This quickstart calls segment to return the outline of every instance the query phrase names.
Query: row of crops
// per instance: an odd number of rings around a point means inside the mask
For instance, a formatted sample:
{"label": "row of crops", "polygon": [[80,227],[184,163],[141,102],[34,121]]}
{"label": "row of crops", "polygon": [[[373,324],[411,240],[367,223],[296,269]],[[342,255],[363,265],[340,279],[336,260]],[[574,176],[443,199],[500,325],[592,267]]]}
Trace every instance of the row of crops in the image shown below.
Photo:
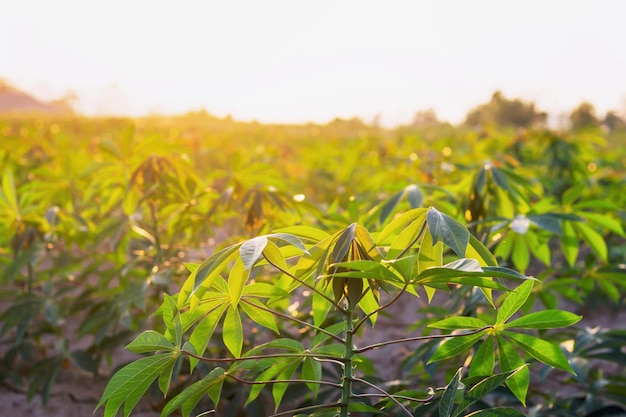
{"label": "row of crops", "polygon": [[[168,118],[116,119],[0,117],[1,190],[0,195],[0,378],[8,384],[25,387],[30,397],[40,394],[46,401],[60,371],[68,366],[107,376],[116,365],[116,354],[144,329],[163,326],[151,315],[163,302],[163,293],[175,294],[189,273],[186,267],[233,243],[289,226],[308,225],[332,233],[354,223],[371,230],[382,230],[399,214],[418,207],[432,207],[466,225],[472,234],[495,254],[500,264],[539,279],[523,308],[526,312],[541,309],[619,310],[626,285],[626,193],[626,134],[592,129],[574,132],[496,128],[473,130],[442,125],[425,128],[403,127],[389,131],[354,120],[337,120],[325,125],[267,125],[214,118],[204,113]],[[560,343],[576,375],[559,375],[559,386],[570,387],[560,393],[541,390],[550,378],[548,370],[538,371],[536,390],[529,392],[528,409],[536,415],[589,416],[599,412],[626,411],[626,381],[624,373],[626,333],[622,325],[605,320],[551,332],[540,332],[541,337]],[[447,382],[459,366],[453,361],[427,364],[433,351],[425,348],[408,355],[398,372],[425,385]],[[450,308],[469,316],[480,310],[470,292],[452,291],[445,305],[424,310],[431,322],[445,318]],[[236,415],[246,402],[233,384],[229,415]],[[209,344],[207,352],[224,355],[224,344]],[[172,383],[185,387],[194,378],[182,375]],[[264,411],[248,408],[246,415],[263,416]],[[369,371],[374,379],[379,371],[373,366]],[[294,388],[293,398],[303,394]]]}

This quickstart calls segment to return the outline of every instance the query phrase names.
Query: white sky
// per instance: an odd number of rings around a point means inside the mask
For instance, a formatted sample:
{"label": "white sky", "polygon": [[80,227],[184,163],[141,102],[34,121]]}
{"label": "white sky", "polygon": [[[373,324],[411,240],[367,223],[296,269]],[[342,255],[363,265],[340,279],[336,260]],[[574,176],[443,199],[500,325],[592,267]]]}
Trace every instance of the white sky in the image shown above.
{"label": "white sky", "polygon": [[539,107],[554,114],[569,111],[584,99],[593,102],[601,115],[609,109],[622,109],[626,100],[626,0],[535,0],[513,1],[485,0],[342,1],[212,0],[199,1],[87,0],[0,0],[0,77],[44,99],[56,99],[72,89],[79,97],[78,109],[87,114],[125,114],[170,113],[202,108],[219,116],[230,114],[239,119],[272,122],[327,122],[333,118],[358,116],[367,121],[380,112],[384,124],[407,123],[417,110],[433,107],[441,119],[459,122],[470,108],[489,99],[493,91],[500,88],[507,96],[536,101]]}

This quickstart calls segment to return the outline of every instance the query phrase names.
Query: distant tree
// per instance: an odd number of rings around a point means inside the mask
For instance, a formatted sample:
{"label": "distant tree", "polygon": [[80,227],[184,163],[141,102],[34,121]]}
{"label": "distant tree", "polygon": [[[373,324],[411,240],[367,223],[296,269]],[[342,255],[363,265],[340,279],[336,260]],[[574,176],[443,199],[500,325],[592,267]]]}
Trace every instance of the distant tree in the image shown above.
{"label": "distant tree", "polygon": [[490,102],[478,106],[467,113],[465,123],[474,126],[489,124],[495,124],[499,126],[509,126],[529,128],[537,124],[542,124],[546,122],[547,117],[547,113],[535,110],[535,103],[529,103],[516,99],[507,99],[500,91],[496,91],[492,96]]}
{"label": "distant tree", "polygon": [[610,111],[606,113],[603,122],[602,120],[602,125],[606,127],[610,132],[619,131],[626,131],[626,121],[622,118],[614,111]]}
{"label": "distant tree", "polygon": [[427,127],[436,126],[441,123],[438,118],[434,110],[432,108],[425,110],[421,110],[415,113],[411,125],[414,127]]}
{"label": "distant tree", "polygon": [[598,127],[600,126],[600,122],[596,114],[595,107],[591,103],[587,102],[583,102],[571,112],[570,117],[570,125],[572,130],[581,130],[581,129]]}

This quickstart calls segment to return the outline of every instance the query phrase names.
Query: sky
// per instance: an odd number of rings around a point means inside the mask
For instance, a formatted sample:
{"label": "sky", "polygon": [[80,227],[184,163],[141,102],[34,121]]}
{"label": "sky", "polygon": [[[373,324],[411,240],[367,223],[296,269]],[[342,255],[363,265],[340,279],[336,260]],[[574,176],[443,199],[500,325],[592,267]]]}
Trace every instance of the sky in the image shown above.
{"label": "sky", "polygon": [[410,122],[416,111],[432,108],[443,121],[461,122],[469,109],[488,100],[495,90],[536,103],[539,108],[555,115],[564,114],[584,100],[592,102],[601,116],[608,110],[626,108],[626,1],[616,0],[472,0],[388,1],[207,0],[201,1],[87,0],[0,0],[0,78],[44,100],[56,99],[71,91],[79,97],[76,106],[82,114],[133,115],[182,113],[203,108],[216,116],[265,122],[327,122],[336,117],[372,120],[377,114],[385,126]]}

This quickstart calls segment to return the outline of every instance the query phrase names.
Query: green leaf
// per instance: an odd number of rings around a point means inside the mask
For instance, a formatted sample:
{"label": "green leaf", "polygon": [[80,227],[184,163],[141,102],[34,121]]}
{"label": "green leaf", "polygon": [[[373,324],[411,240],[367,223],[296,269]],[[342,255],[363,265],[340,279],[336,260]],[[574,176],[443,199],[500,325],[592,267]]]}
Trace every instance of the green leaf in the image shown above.
{"label": "green leaf", "polygon": [[[224,303],[211,310],[196,326],[189,337],[189,341],[193,346],[198,355],[203,355],[216,327],[225,311],[229,307],[229,303]],[[189,357],[191,370],[193,370],[198,363],[198,359],[191,357]]]}
{"label": "green leaf", "polygon": [[454,409],[454,401],[457,394],[459,387],[462,374],[463,368],[459,368],[446,388],[441,398],[439,406],[439,417],[451,417]]}
{"label": "green leaf", "polygon": [[[313,293],[312,303],[312,307],[314,323],[317,326],[321,326],[328,314],[333,305],[327,298],[322,297],[317,291]],[[322,293],[328,297],[332,299],[333,295],[333,289],[331,285],[324,286],[319,284],[316,288]]]}
{"label": "green leaf", "polygon": [[583,239],[600,259],[606,262],[607,260],[608,252],[606,243],[602,235],[597,232],[587,224],[581,222],[573,223],[573,226]]}
{"label": "green leaf", "polygon": [[433,267],[423,270],[418,276],[418,281],[421,281],[425,278],[436,276],[449,276],[451,277],[462,276],[468,273],[483,273],[484,271],[480,266],[478,261],[474,259],[462,258],[439,267]]}
{"label": "green leaf", "polygon": [[523,272],[525,272],[530,262],[530,251],[527,240],[525,235],[515,233],[513,236],[512,250],[511,257],[513,263],[517,269]]}
{"label": "green leaf", "polygon": [[208,393],[215,405],[218,402],[225,377],[224,370],[218,367],[213,370],[201,380],[194,383],[185,389],[178,395],[168,402],[161,412],[161,417],[166,417],[180,407],[184,417],[188,417],[191,413],[202,397]]}
{"label": "green leaf", "polygon": [[451,217],[445,214],[440,212],[434,208],[430,208],[426,215],[427,224],[434,243],[441,241],[449,247],[460,257],[464,257],[470,238],[470,234],[466,227]]}
{"label": "green leaf", "polygon": [[587,187],[587,185],[583,183],[577,185],[570,188],[563,193],[562,200],[563,205],[568,206],[572,204],[575,200],[579,198]]}
{"label": "green leaf", "polygon": [[443,265],[443,242],[438,242],[433,245],[432,235],[428,233],[423,236],[420,246],[418,258],[418,269],[420,273],[430,267],[438,267]]}
{"label": "green leaf", "polygon": [[331,270],[335,270],[338,268],[343,268],[352,270],[354,272],[337,272],[331,273],[325,276],[332,277],[340,277],[363,278],[395,282],[403,282],[395,273],[393,273],[390,269],[386,268],[378,262],[367,260],[357,260],[355,261],[339,262],[331,265]]}
{"label": "green leaf", "polygon": [[502,324],[518,311],[526,301],[531,294],[534,283],[532,280],[527,280],[517,287],[514,291],[507,294],[503,303],[498,310],[496,320],[496,324]]}
{"label": "green leaf", "polygon": [[292,234],[284,233],[273,233],[265,236],[272,241],[279,240],[287,243],[290,245],[295,247],[299,249],[305,253],[309,253],[305,246],[303,242],[296,236]]}
{"label": "green leaf", "polygon": [[477,329],[482,328],[487,326],[487,323],[480,319],[472,317],[452,317],[450,318],[444,319],[430,324],[426,327],[440,329],[447,329],[451,330],[458,329]]}
{"label": "green leaf", "polygon": [[475,354],[470,365],[469,377],[493,375],[495,360],[495,341],[493,336],[488,336],[483,342]]}
{"label": "green leaf", "polygon": [[561,237],[561,248],[564,255],[570,267],[574,266],[577,258],[579,249],[578,240],[572,223],[568,222],[564,222],[563,227],[563,233]]}
{"label": "green leaf", "polygon": [[491,166],[489,170],[491,173],[494,180],[499,187],[503,189],[512,194],[514,190],[510,186],[506,174],[506,172],[496,167]]}
{"label": "green leaf", "polygon": [[[320,362],[311,357],[305,357],[302,367],[302,378],[306,380],[316,381],[320,381],[322,377],[322,366]],[[319,391],[320,385],[312,383],[305,384],[310,388],[315,398]]]}
{"label": "green leaf", "polygon": [[543,239],[539,236],[532,232],[528,232],[525,236],[527,240],[529,248],[533,255],[539,260],[547,266],[551,266],[551,253],[549,245],[547,239]]}
{"label": "green leaf", "polygon": [[175,302],[172,297],[167,294],[164,294],[163,311],[163,320],[165,325],[167,329],[166,336],[171,335],[171,336],[178,347],[182,346],[182,325],[178,308]]}
{"label": "green leaf", "polygon": [[244,287],[243,296],[248,296],[264,298],[273,298],[288,297],[289,293],[283,289],[273,284],[258,282],[254,282],[249,284]]}
{"label": "green leaf", "polygon": [[279,268],[286,271],[288,268],[285,258],[281,252],[279,247],[271,241],[267,241],[266,245],[263,251],[263,255],[266,257],[269,262],[275,265]]}
{"label": "green leaf", "polygon": [[252,300],[245,300],[239,304],[243,311],[256,323],[275,332],[277,335],[279,332],[275,318],[273,314],[259,307],[263,305]]}
{"label": "green leaf", "polygon": [[467,408],[481,399],[486,395],[502,385],[513,374],[520,371],[526,367],[524,366],[511,371],[501,373],[489,376],[472,386],[467,392],[462,402],[459,404],[454,416],[458,416]]}
{"label": "green leaf", "polygon": [[227,310],[225,319],[223,325],[223,330],[222,337],[225,345],[231,354],[235,357],[240,357],[243,345],[243,332],[241,318],[238,309],[231,305]]}
{"label": "green leaf", "polygon": [[266,236],[260,236],[249,240],[243,243],[239,249],[240,258],[246,270],[251,269],[254,264],[258,259],[262,253],[268,241]]}
{"label": "green leaf", "polygon": [[184,305],[193,294],[192,302],[190,306],[192,310],[196,307],[202,294],[211,286],[217,277],[238,255],[238,249],[241,244],[236,244],[213,254],[213,255],[204,261],[192,272],[183,285],[179,294],[177,302],[179,306]]}
{"label": "green leaf", "polygon": [[442,342],[428,362],[429,364],[438,361],[450,358],[466,351],[478,341],[486,332],[486,330],[478,333],[465,336],[454,335]]}
{"label": "green leaf", "polygon": [[162,371],[158,378],[158,384],[159,388],[165,397],[166,397],[169,390],[170,385],[174,367],[176,363],[175,361],[168,366]]}
{"label": "green leaf", "polygon": [[497,338],[499,362],[501,370],[504,372],[512,371],[521,367],[524,367],[507,379],[506,384],[519,401],[525,406],[526,404],[526,397],[530,381],[530,373],[524,361],[513,346],[498,334]]}
{"label": "green leaf", "polygon": [[531,356],[539,361],[554,367],[574,374],[574,372],[565,356],[559,347],[556,345],[539,338],[529,335],[504,331],[502,334],[506,336],[508,339],[521,348]]}
{"label": "green leaf", "polygon": [[423,231],[425,216],[423,216],[411,223],[399,233],[389,246],[386,257],[389,260],[395,259],[404,253],[406,253],[411,246],[415,244],[418,236]]}
{"label": "green leaf", "polygon": [[558,235],[562,234],[562,222],[560,218],[550,213],[535,215],[527,215],[527,219],[532,223],[541,229],[545,230]]}
{"label": "green leaf", "polygon": [[363,249],[366,253],[369,258],[375,261],[382,261],[382,256],[378,249],[376,243],[368,231],[368,230],[361,226],[357,225],[355,229],[355,236],[358,243]]}
{"label": "green leaf", "polygon": [[298,225],[299,226],[294,226],[283,228],[276,230],[276,234],[280,234],[282,233],[294,235],[315,242],[320,242],[330,237],[328,233],[322,230],[308,226]]}
{"label": "green leaf", "polygon": [[168,371],[177,360],[178,355],[171,353],[165,353],[143,358],[133,362],[116,372],[108,383],[102,396],[95,409],[97,409],[106,403],[104,413],[104,417],[114,417],[124,403],[124,417],[128,417],[132,410],[154,381],[161,373]]}
{"label": "green leaf", "polygon": [[406,212],[397,217],[393,220],[386,226],[383,229],[377,238],[377,243],[382,244],[391,236],[395,234],[400,230],[404,230],[408,224],[418,220],[418,223],[421,223],[420,217],[425,215],[425,214],[428,209],[424,208],[416,208],[418,209],[413,209]]}
{"label": "green leaf", "polygon": [[15,217],[19,217],[19,209],[15,185],[14,176],[12,170],[7,166],[4,171],[2,179],[2,196],[6,206],[10,209]]}
{"label": "green leaf", "polygon": [[245,267],[244,262],[240,259],[236,259],[232,269],[229,274],[228,281],[228,289],[230,297],[231,304],[233,307],[237,307],[239,303],[242,294],[243,294],[245,285],[248,280],[250,273],[250,269]]}
{"label": "green leaf", "polygon": [[526,315],[505,324],[504,328],[537,329],[545,329],[565,327],[576,323],[582,319],[582,317],[566,311],[558,310],[543,310]]}
{"label": "green leaf", "polygon": [[388,264],[395,270],[399,273],[402,278],[402,282],[409,282],[415,278],[413,274],[417,271],[416,266],[417,262],[416,261],[417,255],[410,255],[408,256],[390,261],[384,261]]}
{"label": "green leaf", "polygon": [[478,259],[480,266],[497,266],[497,261],[491,252],[477,239],[474,236],[470,235],[469,245],[467,247],[464,257]]}
{"label": "green leaf", "polygon": [[384,224],[386,220],[396,207],[403,197],[405,193],[403,189],[402,191],[397,193],[390,198],[385,202],[381,208],[378,221],[380,225]]}
{"label": "green leaf", "polygon": [[[287,361],[289,365],[285,367],[281,373],[277,375],[277,379],[282,380],[287,380],[291,378],[298,367],[299,367],[302,360],[301,358],[294,358]],[[277,383],[273,384],[272,391],[273,398],[275,405],[275,411],[277,411],[279,407],[283,397],[289,385],[288,383]]]}
{"label": "green leaf", "polygon": [[129,344],[125,348],[130,351],[136,353],[143,353],[159,351],[176,351],[176,346],[161,334],[153,330],[149,330],[142,333]]}

